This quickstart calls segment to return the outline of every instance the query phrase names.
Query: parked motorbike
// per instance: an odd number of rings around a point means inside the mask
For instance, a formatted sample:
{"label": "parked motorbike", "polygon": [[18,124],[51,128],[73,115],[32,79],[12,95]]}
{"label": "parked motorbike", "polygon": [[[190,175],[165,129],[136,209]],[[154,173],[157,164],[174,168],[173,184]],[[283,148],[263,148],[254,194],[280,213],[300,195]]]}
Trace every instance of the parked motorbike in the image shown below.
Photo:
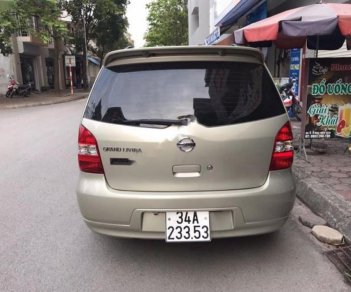
{"label": "parked motorbike", "polygon": [[301,121],[300,115],[302,111],[302,108],[300,102],[298,98],[295,94],[293,90],[293,86],[296,81],[294,78],[287,83],[282,85],[279,89],[280,95],[283,101],[283,103],[287,110],[289,115],[289,117],[294,117],[299,121]]}
{"label": "parked motorbike", "polygon": [[32,86],[31,82],[27,82],[29,83],[21,85],[18,88],[18,94],[21,96],[26,97],[30,95],[31,94]]}
{"label": "parked motorbike", "polygon": [[9,83],[7,88],[6,97],[11,98],[14,96],[12,95],[17,95],[25,97],[30,95],[32,87],[31,83],[29,82],[26,84],[21,85],[12,77],[8,77],[10,78]]}
{"label": "parked motorbike", "polygon": [[12,98],[16,91],[17,91],[19,84],[14,78],[10,76],[9,78],[9,82],[7,88],[6,97],[11,98]]}

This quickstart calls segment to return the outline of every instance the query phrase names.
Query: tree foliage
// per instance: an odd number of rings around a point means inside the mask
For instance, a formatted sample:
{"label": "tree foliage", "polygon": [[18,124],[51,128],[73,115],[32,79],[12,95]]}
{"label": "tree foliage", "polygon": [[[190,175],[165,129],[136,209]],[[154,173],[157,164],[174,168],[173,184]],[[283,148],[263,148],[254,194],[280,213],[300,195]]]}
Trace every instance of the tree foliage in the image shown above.
{"label": "tree foliage", "polygon": [[[87,55],[86,48],[86,44],[96,43],[89,48],[97,53],[101,58],[110,50],[117,49],[126,46],[130,43],[126,34],[128,23],[125,15],[127,5],[130,0],[14,0],[5,6],[0,14],[0,53],[6,55],[12,53],[11,44],[11,36],[16,35],[20,31],[25,31],[30,35],[40,39],[45,43],[49,43],[53,38],[55,46],[55,63],[58,69],[58,61],[60,41],[64,38],[68,39],[68,35],[67,24],[61,20],[62,11],[67,11],[74,26],[69,39],[76,49],[76,53],[82,52],[85,60]],[[84,65],[84,83],[87,87],[86,69]],[[55,77],[59,73],[55,71]]]}
{"label": "tree foliage", "polygon": [[100,1],[94,14],[95,14],[96,18],[101,20],[96,24],[95,30],[93,33],[93,37],[96,41],[97,51],[98,56],[102,59],[106,53],[115,49],[120,49],[122,45],[124,47],[126,39],[126,32],[128,25],[127,19],[125,15],[126,13],[127,1]]}
{"label": "tree foliage", "polygon": [[20,31],[25,31],[29,34],[38,38],[45,43],[49,43],[54,38],[64,38],[67,34],[66,24],[60,20],[61,10],[60,3],[55,0],[14,0],[0,13],[0,48],[2,54],[6,55],[12,52],[10,39],[11,35],[16,34]]}
{"label": "tree foliage", "polygon": [[84,41],[84,30],[83,25],[85,25],[85,36],[90,50],[95,52],[102,58],[108,51],[119,48],[121,41],[126,39],[125,35],[128,26],[128,22],[125,15],[126,13],[126,8],[129,1],[127,0],[66,0],[64,6],[69,14],[72,16],[72,21],[75,25],[76,28],[74,32],[75,44],[78,51],[83,51]]}
{"label": "tree foliage", "polygon": [[61,13],[61,2],[54,0],[15,0],[0,14],[0,49],[2,54],[6,55],[12,52],[11,43],[11,36],[16,34],[21,31],[26,31],[28,35],[36,37],[46,44],[53,40],[54,40],[55,52],[54,70],[55,70],[54,78],[55,90],[59,89],[58,77],[59,67],[59,42],[67,36],[67,25],[60,19]]}
{"label": "tree foliage", "polygon": [[[123,45],[130,43],[126,35],[128,24],[125,14],[127,5],[130,0],[15,0],[4,6],[0,16],[0,51],[3,55],[11,53],[11,35],[24,30],[33,36],[40,38],[44,43],[48,43],[51,39],[67,37],[67,24],[59,19],[63,10],[66,10],[71,17],[74,27],[71,37],[78,53],[84,50],[85,44],[85,37],[88,44],[93,40],[96,45],[94,48],[102,57],[107,51],[119,48]],[[36,16],[39,20],[39,25],[35,27],[27,24]]]}
{"label": "tree foliage", "polygon": [[10,10],[4,10],[0,15],[0,53],[6,56],[12,53],[11,38],[11,37],[14,32],[14,28],[12,22],[12,16],[7,13]]}
{"label": "tree foliage", "polygon": [[[124,38],[128,23],[125,16],[127,4],[129,3],[129,0],[64,0],[64,7],[68,13],[72,18],[72,22],[74,25],[73,35],[76,51],[76,53],[83,52],[83,57],[85,61],[87,58],[88,50],[92,51],[102,59],[109,50],[118,49],[121,42]],[[83,66],[83,79],[84,87],[88,87],[88,83],[86,63],[84,61]]]}
{"label": "tree foliage", "polygon": [[146,5],[148,11],[148,16],[147,18],[149,25],[145,38],[147,46],[155,46],[178,45],[186,45],[188,42],[188,27],[187,4],[187,0],[156,0]]}

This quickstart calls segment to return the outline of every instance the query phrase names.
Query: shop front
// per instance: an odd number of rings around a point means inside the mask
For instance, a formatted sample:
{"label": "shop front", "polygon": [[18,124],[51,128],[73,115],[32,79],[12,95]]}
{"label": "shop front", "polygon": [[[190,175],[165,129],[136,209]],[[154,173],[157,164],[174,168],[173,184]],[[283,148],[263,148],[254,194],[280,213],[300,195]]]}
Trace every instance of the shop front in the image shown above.
{"label": "shop front", "polygon": [[35,83],[36,85],[35,78],[35,70],[34,65],[35,59],[33,56],[25,55],[22,54],[20,57],[21,69],[22,74],[22,78],[23,84],[31,84],[32,88],[35,88]]}

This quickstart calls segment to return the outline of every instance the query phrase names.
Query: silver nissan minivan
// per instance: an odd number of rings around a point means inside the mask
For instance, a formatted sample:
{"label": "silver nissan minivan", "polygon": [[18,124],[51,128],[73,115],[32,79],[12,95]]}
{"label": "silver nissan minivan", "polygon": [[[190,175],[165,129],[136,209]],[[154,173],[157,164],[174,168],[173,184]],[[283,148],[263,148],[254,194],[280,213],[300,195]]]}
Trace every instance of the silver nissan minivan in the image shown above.
{"label": "silver nissan minivan", "polygon": [[80,171],[77,193],[80,210],[87,225],[98,233],[121,237],[163,239],[169,242],[186,241],[208,241],[213,238],[256,235],[275,231],[284,224],[294,203],[295,187],[291,169],[293,159],[292,132],[287,114],[260,52],[251,48],[223,46],[199,46],[195,47],[167,47],[132,49],[111,52],[104,59],[103,66],[91,91],[80,127],[78,156]]}

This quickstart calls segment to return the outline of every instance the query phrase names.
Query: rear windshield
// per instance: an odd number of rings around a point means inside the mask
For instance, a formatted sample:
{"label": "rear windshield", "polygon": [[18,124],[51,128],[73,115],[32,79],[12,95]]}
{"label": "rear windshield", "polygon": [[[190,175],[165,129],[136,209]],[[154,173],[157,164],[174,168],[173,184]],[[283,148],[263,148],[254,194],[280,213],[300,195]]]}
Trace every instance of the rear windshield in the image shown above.
{"label": "rear windshield", "polygon": [[191,120],[208,127],[222,126],[268,118],[283,114],[285,111],[277,91],[265,67],[259,64],[234,62],[179,62],[175,63],[163,63],[143,64],[103,68],[92,90],[84,116],[86,118],[109,123],[124,124],[140,127],[141,123],[133,123],[133,121],[153,120],[158,121],[162,120],[175,121],[189,116]]}

